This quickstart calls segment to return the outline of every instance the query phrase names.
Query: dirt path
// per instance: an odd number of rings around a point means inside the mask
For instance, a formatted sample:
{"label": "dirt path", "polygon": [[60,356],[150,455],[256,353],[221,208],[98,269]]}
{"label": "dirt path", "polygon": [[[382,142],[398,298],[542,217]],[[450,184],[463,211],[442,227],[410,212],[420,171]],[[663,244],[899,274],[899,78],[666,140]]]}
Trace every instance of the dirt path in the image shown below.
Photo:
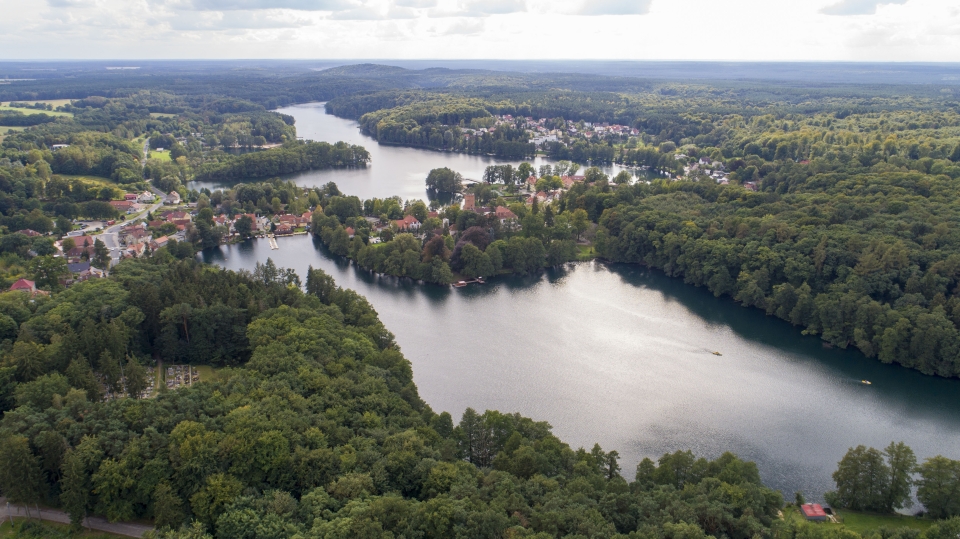
{"label": "dirt path", "polygon": [[[148,531],[154,529],[146,525],[131,523],[112,523],[100,517],[87,517],[84,526],[90,529],[124,536],[140,538]],[[27,518],[27,512],[25,507],[8,503],[5,498],[0,498],[0,514],[3,520],[8,520],[11,516],[15,518]],[[69,515],[60,510],[43,508],[40,512],[39,518],[42,520],[66,524],[70,523]],[[30,508],[30,514],[31,518],[37,518],[37,508]]]}

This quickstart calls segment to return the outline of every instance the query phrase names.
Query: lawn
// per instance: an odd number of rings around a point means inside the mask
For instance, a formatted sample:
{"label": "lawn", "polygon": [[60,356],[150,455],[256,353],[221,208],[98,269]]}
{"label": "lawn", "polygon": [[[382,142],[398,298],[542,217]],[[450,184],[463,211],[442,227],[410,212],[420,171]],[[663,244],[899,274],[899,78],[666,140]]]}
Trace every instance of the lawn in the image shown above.
{"label": "lawn", "polygon": [[[61,116],[72,117],[74,113],[40,110],[28,108],[10,107],[8,102],[4,102],[0,107],[0,111],[17,111],[27,115],[41,113],[53,116]],[[44,103],[50,103],[55,108],[63,104],[69,103],[69,100],[57,100],[53,101],[37,101]],[[35,101],[27,101],[32,104]]]}
{"label": "lawn", "polygon": [[217,378],[216,370],[209,366],[201,365],[196,367],[198,372],[200,376],[200,381],[215,381]]}
{"label": "lawn", "polygon": [[578,260],[582,261],[586,261],[594,259],[598,255],[592,245],[578,245]]}
{"label": "lawn", "polygon": [[170,152],[166,150],[162,152],[154,150],[149,151],[149,159],[157,159],[161,161],[171,161]]}
{"label": "lawn", "polygon": [[4,126],[0,128],[0,142],[2,142],[4,138],[10,134],[9,131],[17,132],[22,131],[26,128],[24,127],[12,127]]}
{"label": "lawn", "polygon": [[120,186],[113,180],[108,178],[83,175],[60,175],[62,178],[74,180],[79,180],[88,185],[100,188],[105,187],[111,187],[123,189],[124,188]]}
{"label": "lawn", "polygon": [[[862,535],[866,533],[875,531],[882,527],[892,529],[904,527],[924,531],[936,522],[928,519],[922,519],[911,516],[869,513],[846,510],[835,511],[839,524],[827,522],[822,525],[834,528],[845,528]],[[791,505],[783,510],[785,518],[802,519],[796,507]]]}
{"label": "lawn", "polygon": [[916,518],[912,516],[879,514],[855,512],[847,510],[838,511],[838,518],[846,528],[861,534],[867,532],[876,530],[881,527],[892,528],[896,528],[905,527],[922,531],[925,530],[934,524],[934,520],[922,519]]}

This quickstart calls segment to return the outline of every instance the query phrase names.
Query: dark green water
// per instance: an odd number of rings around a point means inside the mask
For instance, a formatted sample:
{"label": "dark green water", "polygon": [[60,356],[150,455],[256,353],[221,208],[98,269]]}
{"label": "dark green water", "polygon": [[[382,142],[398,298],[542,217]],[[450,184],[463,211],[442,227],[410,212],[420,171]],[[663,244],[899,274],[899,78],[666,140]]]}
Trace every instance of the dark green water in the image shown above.
{"label": "dark green water", "polygon": [[799,488],[814,500],[833,487],[830,475],[848,447],[864,444],[880,448],[894,440],[907,442],[921,458],[939,454],[960,459],[960,381],[937,379],[865,358],[854,351],[824,349],[818,339],[804,336],[788,324],[645,268],[586,263],[532,277],[498,278],[487,285],[455,290],[374,275],[331,255],[308,235],[279,239],[280,250],[272,251],[265,240],[203,252],[203,260],[231,269],[249,269],[268,258],[305,276],[307,266],[320,267],[370,300],[412,364],[420,395],[437,411],[447,410],[457,417],[467,407],[515,412],[552,423],[555,433],[574,447],[600,445],[620,452],[625,475],[631,476],[639,459],[688,448],[706,457],[728,450],[758,462],[764,481],[790,495]]}

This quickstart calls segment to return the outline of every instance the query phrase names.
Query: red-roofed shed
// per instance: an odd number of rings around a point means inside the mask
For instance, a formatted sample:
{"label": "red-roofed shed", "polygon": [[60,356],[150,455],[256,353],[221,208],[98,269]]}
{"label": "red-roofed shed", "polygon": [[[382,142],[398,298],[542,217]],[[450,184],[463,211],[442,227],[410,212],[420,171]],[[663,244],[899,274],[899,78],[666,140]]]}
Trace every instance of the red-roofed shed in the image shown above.
{"label": "red-roofed shed", "polygon": [[807,520],[816,521],[826,521],[827,517],[826,513],[820,504],[805,504],[800,507],[801,512]]}

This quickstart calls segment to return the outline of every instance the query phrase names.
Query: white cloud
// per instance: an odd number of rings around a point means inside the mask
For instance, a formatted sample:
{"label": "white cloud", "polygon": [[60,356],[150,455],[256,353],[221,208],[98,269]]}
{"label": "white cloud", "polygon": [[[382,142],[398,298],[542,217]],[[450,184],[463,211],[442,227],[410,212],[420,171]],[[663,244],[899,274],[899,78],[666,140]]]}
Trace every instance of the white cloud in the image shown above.
{"label": "white cloud", "polygon": [[875,14],[879,5],[905,4],[908,0],[841,0],[841,1],[823,8],[820,12],[830,15],[856,15]]}
{"label": "white cloud", "polygon": [[645,14],[649,12],[652,0],[586,0],[583,5],[577,13],[581,15],[636,15]]}
{"label": "white cloud", "polygon": [[410,8],[402,7],[389,7],[385,9],[369,6],[358,6],[358,7],[333,13],[330,18],[336,20],[365,20],[369,21],[382,20],[391,20],[412,19],[418,16],[418,12]]}
{"label": "white cloud", "polygon": [[[0,0],[0,58],[316,58],[513,58],[723,60],[960,61],[960,10],[955,0],[537,0],[47,0],[43,2]],[[831,14],[858,14],[862,16],[844,17]]]}
{"label": "white cloud", "polygon": [[205,31],[292,28],[302,27],[311,25],[312,21],[308,19],[289,15],[281,12],[265,14],[261,12],[245,11],[232,11],[228,12],[222,12],[194,13],[189,16],[179,15],[168,20],[171,30],[180,31]]}
{"label": "white cloud", "polygon": [[335,11],[351,7],[351,5],[340,0],[193,0],[193,7],[198,10],[214,10],[218,11],[241,10],[288,9],[307,11]]}

